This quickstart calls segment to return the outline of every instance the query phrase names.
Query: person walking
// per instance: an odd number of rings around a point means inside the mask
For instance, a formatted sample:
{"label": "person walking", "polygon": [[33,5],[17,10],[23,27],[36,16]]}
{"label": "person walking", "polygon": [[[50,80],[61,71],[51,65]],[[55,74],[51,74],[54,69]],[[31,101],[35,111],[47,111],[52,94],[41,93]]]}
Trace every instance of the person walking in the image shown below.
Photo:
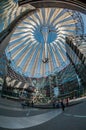
{"label": "person walking", "polygon": [[31,105],[33,108],[34,104],[33,100],[32,99]]}
{"label": "person walking", "polygon": [[65,110],[65,106],[62,99],[61,102],[61,107],[63,112]]}
{"label": "person walking", "polygon": [[56,103],[57,102],[53,101],[53,108],[55,108]]}

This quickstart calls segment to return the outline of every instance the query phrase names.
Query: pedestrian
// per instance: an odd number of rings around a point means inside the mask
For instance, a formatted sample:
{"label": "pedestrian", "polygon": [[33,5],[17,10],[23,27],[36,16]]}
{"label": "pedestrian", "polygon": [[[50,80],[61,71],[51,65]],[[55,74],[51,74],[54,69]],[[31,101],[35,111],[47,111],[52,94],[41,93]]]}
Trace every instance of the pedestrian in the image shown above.
{"label": "pedestrian", "polygon": [[65,110],[65,106],[62,99],[61,102],[61,107],[63,112]]}
{"label": "pedestrian", "polygon": [[25,103],[25,101],[22,101],[21,104],[23,109],[24,109]]}
{"label": "pedestrian", "polygon": [[57,102],[53,101],[53,108],[55,108],[56,103]]}
{"label": "pedestrian", "polygon": [[33,108],[34,104],[32,99],[31,105]]}

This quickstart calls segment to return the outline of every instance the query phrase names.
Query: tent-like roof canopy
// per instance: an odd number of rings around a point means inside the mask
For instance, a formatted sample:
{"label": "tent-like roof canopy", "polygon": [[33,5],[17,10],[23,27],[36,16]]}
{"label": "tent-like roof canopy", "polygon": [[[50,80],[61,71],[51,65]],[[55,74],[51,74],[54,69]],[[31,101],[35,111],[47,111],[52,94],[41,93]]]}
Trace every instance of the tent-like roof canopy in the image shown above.
{"label": "tent-like roof canopy", "polygon": [[[78,1],[77,5],[71,8],[69,7],[72,5],[72,1],[68,3],[70,5],[67,9],[67,4],[66,0],[63,8],[62,1],[64,4],[64,1],[62,0],[55,6],[56,1],[54,2],[50,0],[50,5],[46,4],[45,0],[42,1],[43,5],[43,8],[40,0],[32,0],[28,1],[26,5],[20,6],[18,4],[19,1],[21,3],[25,1],[21,0],[6,0],[8,1],[2,0],[0,6],[1,10],[0,11],[1,20],[0,21],[0,30],[1,32],[5,29],[16,19],[26,11],[35,9],[36,8],[38,4],[38,8],[35,12],[31,13],[28,13],[28,14],[25,18],[21,19],[15,28],[11,37],[8,45],[5,51],[7,58],[10,62],[10,65],[14,71],[26,77],[40,78],[41,77],[47,76],[56,72],[58,73],[71,63],[67,55],[66,45],[65,38],[71,35],[74,36],[78,35],[78,36],[83,34],[86,33],[86,28],[85,30],[86,25],[85,21],[86,19],[86,15],[78,11],[81,9],[85,14],[84,4],[80,5],[83,7],[79,8],[80,3]],[[28,4],[29,3],[29,1],[32,6]],[[37,5],[34,7],[32,5]],[[39,4],[36,3],[38,2]],[[75,9],[76,6],[76,11]]]}
{"label": "tent-like roof canopy", "polygon": [[11,61],[11,65],[14,70],[21,74],[22,74],[27,77],[40,77],[47,76],[54,73],[54,72],[58,72],[60,71],[70,63],[70,62],[66,54],[65,39],[66,36],[71,35],[79,35],[83,33],[83,21],[82,17],[80,13],[72,10],[60,8],[38,8],[40,9],[36,12],[30,15],[28,13],[28,16],[17,25],[13,33],[8,46],[7,45],[6,54],[7,58]]}

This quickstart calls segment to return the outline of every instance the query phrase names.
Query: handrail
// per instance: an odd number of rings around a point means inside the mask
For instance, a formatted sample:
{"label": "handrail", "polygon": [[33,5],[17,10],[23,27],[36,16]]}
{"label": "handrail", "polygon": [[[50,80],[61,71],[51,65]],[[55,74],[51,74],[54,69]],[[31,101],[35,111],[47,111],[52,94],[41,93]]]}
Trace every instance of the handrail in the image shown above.
{"label": "handrail", "polygon": [[[20,6],[21,6],[28,3],[32,5],[34,4],[34,7],[36,3],[41,3],[39,2],[44,3],[51,3],[49,2],[54,3],[56,2],[59,3],[59,2],[63,4],[64,2],[67,3],[74,4],[78,6],[83,7],[85,10],[86,8],[86,2],[81,0],[18,0],[19,7]],[[36,7],[38,6],[40,5],[36,5]],[[43,3],[42,6],[44,6]]]}

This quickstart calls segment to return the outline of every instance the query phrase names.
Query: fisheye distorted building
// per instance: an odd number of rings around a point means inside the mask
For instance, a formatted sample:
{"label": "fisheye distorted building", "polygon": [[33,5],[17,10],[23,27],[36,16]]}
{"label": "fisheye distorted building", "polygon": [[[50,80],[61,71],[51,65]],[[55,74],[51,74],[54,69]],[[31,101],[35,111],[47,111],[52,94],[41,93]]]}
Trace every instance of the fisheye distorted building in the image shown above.
{"label": "fisheye distorted building", "polygon": [[[16,99],[20,99],[21,96],[25,96],[26,99],[34,100],[35,103],[44,103],[49,101],[56,97],[61,97],[65,96],[71,98],[80,96],[85,95],[86,91],[86,21],[86,11],[85,6],[86,6],[84,2],[78,0],[74,1],[68,0],[69,1],[57,0],[54,1],[50,0],[42,0],[44,1],[38,0],[2,0],[0,3],[0,75],[1,93],[2,97],[8,97]],[[58,90],[57,95],[55,90]]]}

